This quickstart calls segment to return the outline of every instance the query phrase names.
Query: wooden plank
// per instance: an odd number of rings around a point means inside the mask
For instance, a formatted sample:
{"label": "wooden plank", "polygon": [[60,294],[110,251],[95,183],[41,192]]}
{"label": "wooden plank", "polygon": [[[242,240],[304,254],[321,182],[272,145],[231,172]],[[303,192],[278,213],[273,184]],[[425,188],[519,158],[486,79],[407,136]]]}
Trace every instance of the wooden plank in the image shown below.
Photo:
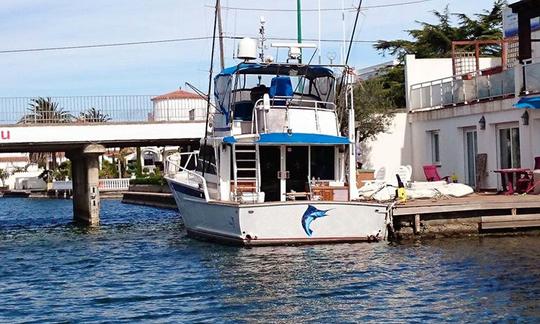
{"label": "wooden plank", "polygon": [[530,221],[539,220],[540,222],[540,214],[521,214],[523,215],[507,216],[503,215],[499,216],[485,216],[481,217],[481,222],[483,223],[496,222],[502,222],[523,221]]}
{"label": "wooden plank", "polygon": [[518,215],[512,214],[514,215],[502,216],[487,216],[481,217],[481,221],[480,225],[481,229],[496,229],[513,228],[536,227],[540,227],[540,214],[528,214]]}
{"label": "wooden plank", "polygon": [[494,229],[515,228],[536,227],[540,227],[540,220],[532,220],[530,221],[515,221],[497,222],[493,222],[481,223],[481,229]]}
{"label": "wooden plank", "polygon": [[410,207],[400,206],[398,205],[394,211],[394,216],[413,215],[418,214],[435,213],[458,212],[464,211],[485,210],[515,209],[520,208],[540,208],[540,200],[538,201],[517,202],[511,203],[512,202],[496,203],[491,202],[473,204],[473,203],[453,205],[420,206]]}

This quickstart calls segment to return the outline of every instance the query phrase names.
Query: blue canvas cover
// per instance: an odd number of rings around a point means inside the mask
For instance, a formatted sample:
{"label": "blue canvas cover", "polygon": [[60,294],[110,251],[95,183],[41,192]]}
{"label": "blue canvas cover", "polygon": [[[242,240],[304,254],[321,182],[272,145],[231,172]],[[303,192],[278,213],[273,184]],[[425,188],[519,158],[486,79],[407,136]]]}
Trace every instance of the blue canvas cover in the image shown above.
{"label": "blue canvas cover", "polygon": [[533,109],[540,109],[540,96],[536,96],[532,97],[526,97],[522,98],[515,104],[514,105],[515,108],[521,108],[528,109],[526,108]]}
{"label": "blue canvas cover", "polygon": [[[274,144],[278,145],[285,144],[303,144],[308,145],[312,144],[325,145],[346,145],[351,143],[347,137],[327,135],[320,134],[304,133],[269,133],[267,134],[261,134],[259,138],[255,143],[264,144]],[[223,142],[229,144],[237,143],[235,136],[228,136],[223,139]]]}
{"label": "blue canvas cover", "polygon": [[286,76],[280,76],[272,78],[269,93],[270,98],[272,98],[276,96],[283,97],[291,97],[293,96],[293,92],[292,83],[290,77]]}

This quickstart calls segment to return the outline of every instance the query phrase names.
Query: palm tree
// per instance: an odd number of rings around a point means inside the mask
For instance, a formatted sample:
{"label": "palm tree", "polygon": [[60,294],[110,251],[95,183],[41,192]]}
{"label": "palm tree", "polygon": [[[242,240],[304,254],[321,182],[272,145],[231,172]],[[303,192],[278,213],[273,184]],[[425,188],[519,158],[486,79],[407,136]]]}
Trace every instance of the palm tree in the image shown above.
{"label": "palm tree", "polygon": [[[60,107],[58,103],[53,101],[50,97],[40,97],[31,99],[28,109],[29,113],[22,117],[19,123],[32,124],[68,123],[72,121],[73,117],[69,112]],[[47,163],[50,157],[52,161],[52,169],[55,170],[57,165],[56,160],[56,152],[47,153],[39,152],[30,154],[30,161],[38,164],[39,167],[47,168]]]}
{"label": "palm tree", "polygon": [[48,162],[50,156],[52,160],[56,160],[56,152],[33,152],[29,154],[29,161],[38,165],[38,168],[42,168],[46,170]]}
{"label": "palm tree", "polygon": [[109,115],[102,112],[102,111],[92,107],[85,111],[80,113],[78,120],[84,122],[95,123],[99,123],[106,122],[112,119]]}
{"label": "palm tree", "polygon": [[31,99],[28,109],[29,113],[22,117],[19,123],[31,123],[29,124],[38,123],[42,124],[47,123],[67,123],[72,121],[73,117],[70,113],[62,108],[60,108],[58,103],[53,101],[50,97],[45,98],[43,97],[39,97],[37,98]]}

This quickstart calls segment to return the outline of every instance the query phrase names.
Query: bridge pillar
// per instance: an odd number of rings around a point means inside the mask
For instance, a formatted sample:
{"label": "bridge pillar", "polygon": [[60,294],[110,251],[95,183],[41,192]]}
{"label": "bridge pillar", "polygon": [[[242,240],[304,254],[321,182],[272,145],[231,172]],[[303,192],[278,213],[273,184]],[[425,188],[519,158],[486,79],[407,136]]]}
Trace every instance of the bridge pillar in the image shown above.
{"label": "bridge pillar", "polygon": [[100,198],[98,186],[99,180],[99,156],[105,153],[105,147],[101,145],[91,144],[79,150],[67,152],[67,157],[71,160],[72,170],[73,196],[73,205],[74,221],[86,225],[99,225],[100,202]]}

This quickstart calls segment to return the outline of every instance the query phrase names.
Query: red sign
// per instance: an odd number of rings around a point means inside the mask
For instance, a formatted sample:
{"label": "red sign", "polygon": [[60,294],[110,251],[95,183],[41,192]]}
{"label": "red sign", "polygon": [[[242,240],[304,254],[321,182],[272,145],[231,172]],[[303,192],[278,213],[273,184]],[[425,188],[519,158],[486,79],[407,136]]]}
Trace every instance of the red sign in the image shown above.
{"label": "red sign", "polygon": [[10,132],[9,130],[5,131],[6,130],[1,130],[0,132],[0,136],[1,140],[10,140]]}

